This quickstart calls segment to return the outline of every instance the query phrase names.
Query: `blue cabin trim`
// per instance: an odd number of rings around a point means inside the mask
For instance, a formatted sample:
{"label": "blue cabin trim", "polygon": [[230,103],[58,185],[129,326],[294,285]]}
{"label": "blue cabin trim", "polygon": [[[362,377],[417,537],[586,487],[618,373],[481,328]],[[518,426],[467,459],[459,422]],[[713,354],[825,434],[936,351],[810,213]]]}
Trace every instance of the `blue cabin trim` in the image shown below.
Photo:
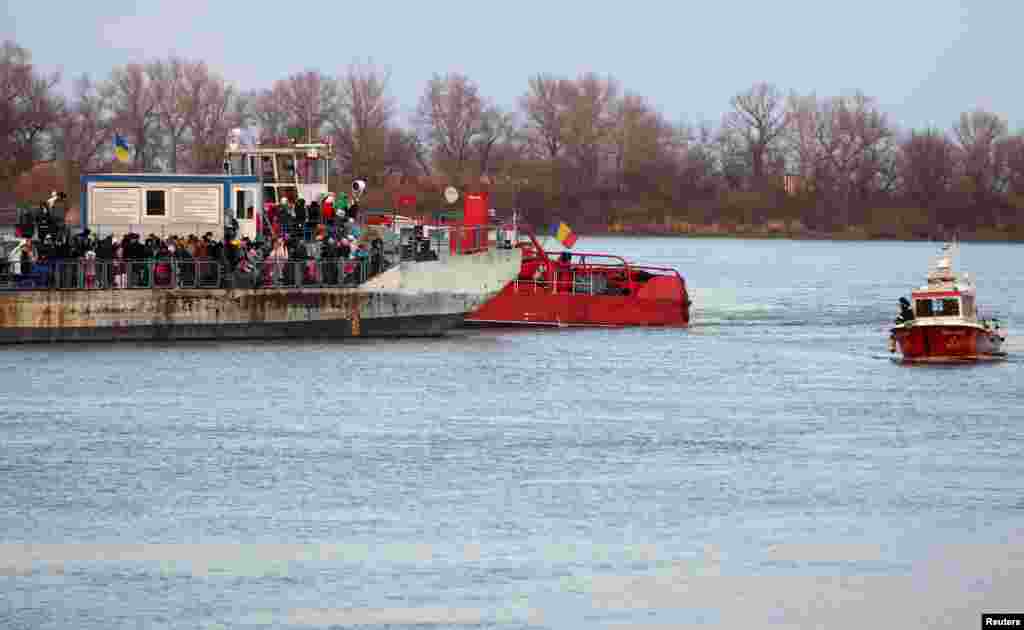
{"label": "blue cabin trim", "polygon": [[230,210],[232,202],[231,191],[232,186],[242,184],[259,184],[260,179],[257,175],[183,174],[96,174],[81,176],[81,224],[87,227],[89,214],[88,209],[89,203],[88,186],[92,183],[158,184],[200,184],[219,183],[223,189],[224,211]]}

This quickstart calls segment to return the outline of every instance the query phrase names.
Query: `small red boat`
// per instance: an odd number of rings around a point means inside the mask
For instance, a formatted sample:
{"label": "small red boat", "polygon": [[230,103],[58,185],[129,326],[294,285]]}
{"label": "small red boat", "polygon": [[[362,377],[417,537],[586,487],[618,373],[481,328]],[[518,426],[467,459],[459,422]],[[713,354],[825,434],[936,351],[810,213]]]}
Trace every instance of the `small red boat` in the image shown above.
{"label": "small red boat", "polygon": [[683,277],[675,269],[646,265],[637,265],[613,254],[567,251],[558,253],[545,251],[531,230],[520,225],[511,228],[503,227],[500,238],[510,246],[522,249],[522,264],[518,278],[506,285],[500,293],[466,318],[467,323],[485,325],[612,326],[688,326],[690,302]]}
{"label": "small red boat", "polygon": [[1000,350],[1005,338],[996,319],[979,319],[975,299],[975,288],[968,275],[954,272],[952,268],[956,246],[946,244],[929,271],[927,285],[911,293],[912,304],[904,298],[900,299],[901,313],[891,331],[890,351],[894,353],[899,350],[905,362],[937,362],[999,360],[1007,355]]}

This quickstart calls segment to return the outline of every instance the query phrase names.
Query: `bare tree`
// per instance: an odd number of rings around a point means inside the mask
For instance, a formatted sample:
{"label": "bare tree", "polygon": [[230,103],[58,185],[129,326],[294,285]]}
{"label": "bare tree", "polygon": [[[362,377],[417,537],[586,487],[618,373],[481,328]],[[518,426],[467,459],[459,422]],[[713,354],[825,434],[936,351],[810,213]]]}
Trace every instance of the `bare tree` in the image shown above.
{"label": "bare tree", "polygon": [[531,144],[540,148],[539,153],[552,160],[561,157],[564,144],[564,135],[569,104],[569,97],[572,92],[570,82],[566,79],[547,74],[539,74],[530,78],[528,90],[519,101],[526,120],[525,127],[526,137]]}
{"label": "bare tree", "polygon": [[866,148],[856,179],[856,184],[861,200],[866,201],[876,194],[892,194],[898,190],[899,182],[898,157],[899,145],[897,138],[897,130],[893,127],[888,134]]}
{"label": "bare tree", "polygon": [[816,171],[820,164],[820,154],[817,134],[819,122],[819,105],[817,97],[814,93],[805,96],[792,92],[787,99],[786,110],[786,133],[784,134],[788,164],[787,169],[788,174],[798,174],[807,185],[813,183]]}
{"label": "bare tree", "polygon": [[389,152],[396,148],[392,141],[405,138],[392,135],[392,121],[394,114],[394,104],[388,93],[389,74],[370,63],[351,65],[345,75],[340,81],[340,104],[333,121],[338,157],[349,175],[374,175],[389,170]]}
{"label": "bare tree", "polygon": [[714,151],[720,177],[725,188],[735,191],[743,189],[751,171],[750,162],[751,155],[745,139],[741,132],[724,123],[718,130],[715,136]]}
{"label": "bare tree", "polygon": [[72,88],[73,94],[72,99],[64,109],[56,129],[55,138],[59,155],[66,160],[77,164],[82,171],[95,170],[109,154],[113,136],[113,116],[107,96],[106,86],[96,86],[86,74],[74,81]]}
{"label": "bare tree", "polygon": [[765,83],[757,83],[749,89],[735,96],[730,101],[733,111],[725,116],[724,126],[742,140],[743,146],[749,157],[750,172],[755,182],[762,182],[767,170],[770,154],[775,148],[786,128],[786,112],[782,94],[775,86]]}
{"label": "bare tree", "polygon": [[251,116],[260,130],[260,135],[266,139],[283,137],[287,134],[289,118],[286,106],[281,102],[281,90],[276,91],[268,90],[253,91],[246,94],[244,98],[250,104]]}
{"label": "bare tree", "polygon": [[146,68],[151,82],[156,108],[162,130],[169,142],[168,166],[171,173],[177,173],[178,155],[184,146],[183,140],[189,123],[190,102],[186,76],[192,63],[172,56],[172,59],[155,61]]}
{"label": "bare tree", "polygon": [[614,145],[614,165],[617,183],[620,191],[623,187],[627,171],[633,171],[634,162],[643,160],[638,153],[650,146],[641,146],[646,138],[642,138],[650,115],[649,107],[643,97],[627,92],[616,105],[613,114],[614,127],[612,132]]}
{"label": "bare tree", "polygon": [[429,176],[433,174],[432,163],[430,156],[430,150],[427,144],[425,143],[421,134],[417,132],[405,133],[405,139],[415,158],[416,163],[420,166],[424,174]]}
{"label": "bare tree", "polygon": [[563,136],[566,154],[575,170],[577,185],[582,188],[594,187],[598,182],[603,161],[612,152],[610,147],[615,123],[614,116],[619,90],[619,83],[611,78],[602,78],[595,74],[589,73],[582,76],[568,88],[569,109],[567,113]]}
{"label": "bare tree", "polygon": [[1001,166],[998,161],[999,156],[995,147],[1007,136],[1007,126],[1005,121],[995,114],[982,110],[976,110],[969,113],[963,113],[953,128],[954,136],[959,146],[962,172],[972,184],[975,200],[979,201],[985,197],[997,192],[1001,192],[1002,177]]}
{"label": "bare tree", "polygon": [[683,160],[677,180],[677,187],[683,201],[700,197],[704,197],[716,192],[719,187],[718,164],[716,153],[716,134],[710,122],[705,121],[695,126],[687,126],[681,131],[685,144]]}
{"label": "bare tree", "polygon": [[113,123],[116,130],[125,135],[134,153],[133,164],[139,171],[147,171],[153,168],[160,140],[156,133],[159,123],[159,117],[155,95],[151,82],[144,66],[139,64],[129,64],[123,67],[115,68],[102,89],[103,94],[110,104],[114,117]]}
{"label": "bare tree", "polygon": [[416,122],[427,145],[431,147],[438,165],[452,177],[466,174],[466,164],[472,155],[473,143],[480,133],[485,105],[480,97],[477,85],[465,76],[455,72],[442,76],[437,74],[428,82],[421,97],[417,110]]}
{"label": "bare tree", "polygon": [[828,219],[842,226],[859,222],[850,214],[859,207],[856,202],[867,202],[877,194],[892,189],[896,181],[894,131],[887,118],[877,107],[875,101],[859,92],[851,95],[831,98],[820,101],[812,95],[804,97],[790,96],[787,112],[790,158],[811,183],[820,203],[828,209]]}
{"label": "bare tree", "polygon": [[674,176],[684,160],[687,130],[670,124],[639,95],[626,93],[617,103],[612,112],[613,127],[612,131],[614,168],[617,185],[621,191],[627,182],[645,180],[649,184],[656,179]]}
{"label": "bare tree", "polygon": [[955,176],[957,146],[944,134],[935,128],[922,131],[913,131],[899,146],[899,174],[904,194],[921,206],[934,211],[945,199],[953,184]]}
{"label": "bare tree", "polygon": [[4,42],[0,51],[0,182],[7,182],[30,169],[39,155],[45,133],[53,127],[58,120],[61,109],[61,101],[53,90],[59,80],[59,75],[42,76],[32,66],[30,52],[11,42]]}
{"label": "bare tree", "polygon": [[497,106],[490,106],[482,112],[478,136],[474,140],[474,147],[478,160],[480,174],[486,176],[494,175],[493,167],[497,161],[493,159],[497,153],[495,149],[504,143],[512,140],[516,133],[516,125],[514,113],[507,113]]}
{"label": "bare tree", "polygon": [[201,172],[219,172],[222,162],[227,139],[231,129],[242,124],[243,118],[238,104],[239,98],[234,88],[218,75],[210,71],[205,63],[186,64],[183,74],[184,106],[188,136],[190,169]]}
{"label": "bare tree", "polygon": [[385,166],[383,171],[387,174],[398,174],[407,175],[430,174],[429,160],[425,150],[421,145],[418,135],[413,131],[403,129],[396,127],[390,127],[387,132],[387,144],[384,160]]}
{"label": "bare tree", "polygon": [[307,70],[275,82],[271,92],[270,99],[274,105],[286,113],[289,126],[300,128],[304,134],[303,141],[311,142],[317,140],[324,131],[325,125],[338,117],[338,111],[341,104],[338,80],[314,70]]}
{"label": "bare tree", "polygon": [[1024,193],[1024,135],[1016,134],[1005,138],[997,144],[998,162],[1005,166],[1006,190],[1020,196]]}

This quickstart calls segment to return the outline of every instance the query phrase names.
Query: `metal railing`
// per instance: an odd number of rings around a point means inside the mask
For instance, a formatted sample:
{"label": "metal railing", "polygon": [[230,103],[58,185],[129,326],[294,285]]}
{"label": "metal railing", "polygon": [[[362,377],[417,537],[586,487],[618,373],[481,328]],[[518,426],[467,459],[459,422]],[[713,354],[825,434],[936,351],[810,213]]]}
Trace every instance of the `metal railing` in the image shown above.
{"label": "metal railing", "polygon": [[[230,287],[283,287],[356,286],[391,266],[390,261],[420,261],[444,259],[449,256],[474,254],[505,244],[494,237],[498,232],[495,226],[486,225],[470,226],[426,226],[426,235],[416,238],[412,231],[395,239],[393,235],[368,251],[365,257],[355,256],[351,259],[289,261],[265,260],[259,263],[249,263],[250,269],[242,272],[237,266],[206,259],[178,259],[116,260],[78,259],[53,261],[43,264],[0,260],[0,289],[50,289],[98,290],[171,288],[192,289]],[[322,248],[314,241],[308,253],[317,258]]]}
{"label": "metal railing", "polygon": [[434,260],[447,255],[468,255],[482,252],[495,247],[503,242],[497,239],[499,233],[496,225],[479,225],[469,226],[453,225],[451,226],[426,226],[424,236],[417,236],[415,228],[404,228],[400,237],[399,250],[399,260]]}
{"label": "metal railing", "polygon": [[97,241],[111,236],[116,240],[125,234],[131,232],[139,235],[143,242],[151,235],[164,240],[172,235],[184,238],[191,234],[200,237],[207,232],[211,232],[216,240],[223,240],[225,224],[221,222],[209,222],[203,223],[171,220],[158,223],[154,221],[143,224],[103,224],[91,223],[81,226],[75,226],[69,236],[74,237],[87,227],[91,234]]}
{"label": "metal railing", "polygon": [[383,271],[383,265],[378,264],[376,270],[369,258],[321,260],[267,260],[237,266],[233,269],[214,260],[165,260],[61,261],[48,264],[33,264],[29,270],[19,274],[18,264],[28,267],[29,263],[0,264],[0,288],[10,290],[103,290],[170,289],[257,288],[300,288],[355,287],[363,283],[376,272]]}
{"label": "metal railing", "polygon": [[513,281],[517,293],[526,294],[549,293],[555,293],[577,295],[603,295],[608,294],[608,287],[606,279],[602,276],[591,274],[579,274],[573,273],[570,280],[529,280],[517,279]]}
{"label": "metal railing", "polygon": [[[499,239],[501,233],[496,225],[478,225],[474,226],[446,225],[442,226],[424,226],[427,236],[421,239],[429,243],[429,248],[439,255],[445,253],[458,255],[477,253],[505,243]],[[116,238],[128,232],[138,233],[143,240],[152,235],[160,239],[165,239],[173,235],[183,238],[190,234],[199,236],[213,230],[216,241],[222,237],[223,224],[170,222],[166,223],[120,225],[88,224],[93,237],[98,240],[112,236]],[[342,222],[328,223],[322,220],[314,222],[277,222],[282,236],[299,235],[307,242],[313,242],[321,230],[324,238],[340,239],[347,229]],[[402,234],[409,232],[410,236],[399,237],[403,246],[408,245],[412,237],[412,228],[402,228]],[[356,229],[363,233],[375,226],[357,225]],[[414,250],[408,252],[409,259],[414,259]]]}
{"label": "metal railing", "polygon": [[[577,263],[574,270],[570,272],[561,270],[544,270],[542,279],[517,279],[512,282],[516,292],[524,294],[551,293],[579,295],[632,295],[649,280],[659,277],[677,277],[681,288],[686,289],[682,277],[675,269],[645,265],[633,265],[623,261],[623,265],[589,264],[583,262]],[[640,280],[636,278],[637,272],[646,274],[646,279]],[[610,278],[618,280],[614,285],[609,283]],[[602,257],[602,255],[586,254],[591,257]],[[614,256],[603,256],[609,258],[619,258]]]}

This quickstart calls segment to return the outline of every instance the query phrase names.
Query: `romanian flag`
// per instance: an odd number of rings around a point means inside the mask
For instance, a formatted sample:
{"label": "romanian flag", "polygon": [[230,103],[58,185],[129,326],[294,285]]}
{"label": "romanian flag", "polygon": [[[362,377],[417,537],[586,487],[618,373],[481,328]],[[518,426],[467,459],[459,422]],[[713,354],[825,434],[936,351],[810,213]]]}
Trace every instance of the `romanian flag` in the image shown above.
{"label": "romanian flag", "polygon": [[114,147],[115,155],[118,161],[126,163],[130,161],[129,149],[128,144],[125,138],[119,134],[115,134],[114,139]]}
{"label": "romanian flag", "polygon": [[570,227],[565,222],[561,222],[556,225],[553,231],[554,236],[565,248],[570,248],[575,244],[577,237]]}

